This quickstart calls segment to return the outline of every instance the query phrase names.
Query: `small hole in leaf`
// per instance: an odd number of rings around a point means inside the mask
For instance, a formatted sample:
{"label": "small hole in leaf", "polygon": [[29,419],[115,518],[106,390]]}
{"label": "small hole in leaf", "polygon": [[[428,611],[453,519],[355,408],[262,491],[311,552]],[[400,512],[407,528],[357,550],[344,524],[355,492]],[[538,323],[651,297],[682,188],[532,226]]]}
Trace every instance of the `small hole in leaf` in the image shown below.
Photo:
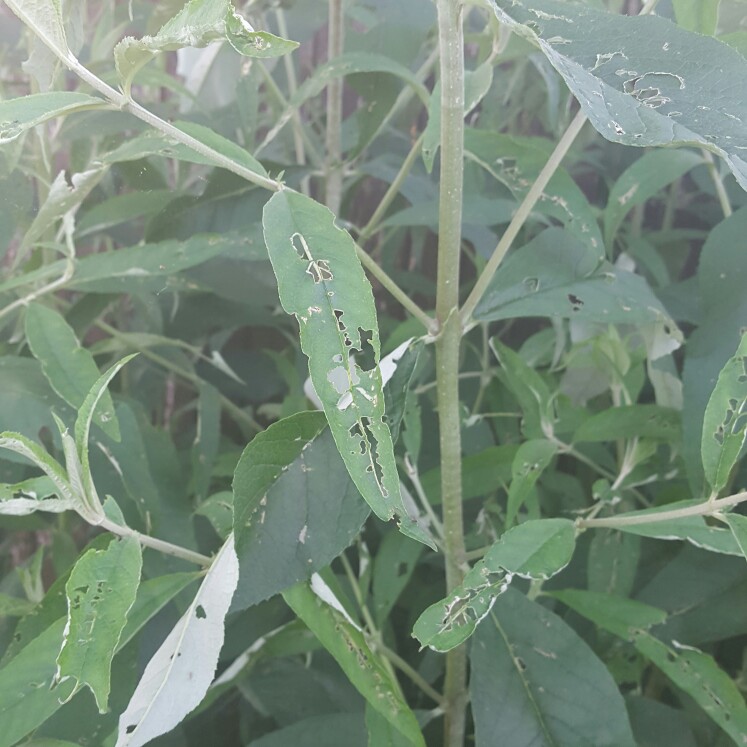
{"label": "small hole in leaf", "polygon": [[205,619],[207,616],[206,612],[203,606],[199,604],[196,608],[196,617],[199,619]]}
{"label": "small hole in leaf", "polygon": [[567,295],[568,301],[571,303],[573,311],[578,311],[585,303],[576,295],[571,293]]}
{"label": "small hole in leaf", "polygon": [[137,728],[136,725],[132,724],[134,725],[128,725],[126,728],[126,734],[130,734]]}

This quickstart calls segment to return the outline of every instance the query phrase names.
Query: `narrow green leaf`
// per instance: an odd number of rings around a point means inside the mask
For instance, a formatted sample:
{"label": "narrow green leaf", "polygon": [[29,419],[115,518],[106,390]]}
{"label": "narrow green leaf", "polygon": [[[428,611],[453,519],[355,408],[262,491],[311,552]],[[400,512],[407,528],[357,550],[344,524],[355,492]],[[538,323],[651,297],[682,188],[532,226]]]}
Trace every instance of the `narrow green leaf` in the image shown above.
{"label": "narrow green leaf", "polygon": [[199,386],[199,396],[197,408],[197,427],[191,455],[192,469],[192,476],[195,494],[199,500],[204,500],[208,493],[212,476],[212,469],[219,450],[220,441],[221,411],[220,395],[217,389],[210,384],[205,383]]}
{"label": "narrow green leaf", "polygon": [[720,0],[671,0],[677,24],[686,30],[712,36],[716,33]]}
{"label": "narrow green leaf", "polygon": [[729,527],[743,555],[747,560],[747,517],[739,514],[731,513],[723,515],[723,520]]}
{"label": "narrow green leaf", "polygon": [[358,534],[370,511],[353,484],[320,412],[308,412],[295,415],[278,422],[254,438],[243,454],[234,476],[234,521],[237,553],[240,565],[240,581],[233,603],[233,609],[242,609],[266,599],[323,569],[349,545]]}
{"label": "narrow green leaf", "polygon": [[574,434],[573,442],[600,442],[634,438],[647,438],[677,443],[680,438],[680,413],[672,409],[650,404],[635,404],[609,408],[593,415],[582,423]]}
{"label": "narrow green leaf", "polygon": [[[377,710],[367,703],[365,713],[365,724],[368,735],[368,747],[410,747],[411,742],[399,731]],[[359,743],[363,746],[363,740]],[[344,747],[352,743],[348,742]]]}
{"label": "narrow green leaf", "polygon": [[313,590],[314,584],[301,583],[282,593],[285,601],[309,628],[338,663],[350,681],[372,707],[380,713],[414,745],[425,745],[417,720],[399,693],[399,688],[374,652],[369,648],[361,631],[343,611],[332,592],[319,577],[315,576],[317,591]]}
{"label": "narrow green leaf", "polygon": [[36,606],[36,604],[27,599],[20,598],[0,593],[0,618],[7,617],[21,617],[31,612]]}
{"label": "narrow green leaf", "polygon": [[224,637],[224,622],[238,579],[238,563],[233,547],[233,537],[229,537],[216,557],[190,606],[149,662],[124,713],[120,717],[117,747],[140,747],[155,738],[170,731],[202,701],[213,679]]}
{"label": "narrow green leaf", "polygon": [[702,458],[705,475],[714,495],[719,493],[726,485],[734,466],[742,453],[747,436],[747,333],[744,333],[736,353],[726,364],[720,374],[705,411],[701,447]]}
{"label": "narrow green leaf", "polygon": [[384,420],[384,399],[379,367],[380,343],[373,294],[355,252],[355,245],[349,234],[336,226],[333,214],[325,207],[298,193],[284,188],[272,197],[264,208],[263,224],[266,242],[279,287],[281,302],[286,312],[295,315],[299,323],[302,350],[308,355],[311,380],[321,401],[335,441],[352,479],[366,501],[381,519],[388,520],[397,516],[403,533],[429,545],[429,537],[407,514],[401,499],[391,434]]}
{"label": "narrow green leaf", "polygon": [[631,640],[638,631],[643,631],[665,622],[667,618],[667,612],[638,601],[614,595],[577,589],[547,592],[549,596],[558,599],[573,610],[602,628],[607,630],[624,639]]}
{"label": "narrow green leaf", "polygon": [[389,618],[389,614],[400,596],[411,579],[423,550],[422,545],[411,542],[399,532],[391,531],[386,534],[377,551],[373,563],[372,593],[373,599],[373,612],[377,622],[381,627]]}
{"label": "narrow green leaf", "polygon": [[251,741],[251,747],[305,747],[350,747],[364,744],[366,735],[361,713],[324,713],[307,717]]}
{"label": "narrow green leaf", "polygon": [[557,616],[515,590],[509,590],[497,603],[491,615],[480,626],[475,635],[471,650],[472,671],[470,689],[477,747],[489,747],[500,744],[522,747],[541,745],[557,747],[634,747],[635,743],[622,697],[608,670],[583,640]]}
{"label": "narrow green leaf", "polygon": [[423,612],[414,625],[413,634],[423,645],[443,653],[466,641],[481,621],[489,614],[497,598],[507,590],[514,574],[525,578],[546,580],[559,572],[570,562],[575,546],[575,531],[573,522],[565,519],[545,519],[525,522],[507,531],[490,549],[484,558],[468,572],[462,584],[444,599],[432,605]]}
{"label": "narrow green leaf", "polygon": [[[64,318],[57,311],[34,302],[26,310],[25,329],[28,342],[32,352],[42,365],[42,369],[51,386],[66,402],[76,409],[81,407],[90,389],[99,378],[100,373],[92,355],[89,350],[81,346],[73,330]],[[118,425],[111,396],[106,391],[102,398],[102,406],[95,412],[94,420],[110,438],[119,441],[120,437]]]}
{"label": "narrow green leaf", "polygon": [[52,686],[56,670],[55,660],[62,642],[65,620],[61,618],[28,643],[25,648],[0,670],[0,722],[3,727],[0,731],[0,747],[11,747],[39,726],[60,707],[60,699],[66,697],[71,684],[61,686],[53,690]]}
{"label": "narrow green leaf", "polygon": [[[747,166],[742,149],[747,146],[743,124],[747,119],[747,60],[736,51],[715,39],[683,30],[664,18],[653,15],[639,16],[620,15],[558,0],[489,0],[498,20],[539,47],[563,78],[592,124],[602,135],[611,141],[640,147],[656,145],[699,145],[724,157],[740,184],[747,189]],[[701,60],[709,60],[708,67],[703,67]]]}
{"label": "narrow green leaf", "polygon": [[548,467],[557,451],[557,446],[552,442],[542,439],[524,441],[519,447],[512,464],[512,478],[508,494],[506,514],[506,526],[512,526],[519,510],[527,499],[531,491],[544,470]]}
{"label": "narrow green leaf", "polygon": [[146,36],[140,39],[126,37],[114,49],[116,66],[125,91],[129,91],[133,78],[140,69],[161,52],[177,50],[186,47],[204,47],[216,41],[228,40],[232,47],[242,55],[254,57],[274,57],[286,54],[294,50],[298,44],[266,32],[256,32],[234,9],[229,0],[190,0],[179,13],[168,21],[155,36]]}
{"label": "narrow green leaf", "polygon": [[74,59],[68,47],[63,20],[60,0],[4,0],[6,4],[19,18],[28,27],[51,49],[62,58]]}
{"label": "narrow green leaf", "polygon": [[94,695],[100,714],[108,710],[111,664],[127,620],[127,615],[135,600],[140,578],[142,558],[139,542],[134,537],[111,542],[106,551],[90,550],[78,560],[66,585],[68,604],[68,614],[63,644],[58,656],[56,682],[61,683],[71,678],[76,684],[68,699],[84,686],[88,686]]}
{"label": "narrow green leaf", "polygon": [[57,91],[46,93],[41,93],[0,101],[0,145],[11,142],[30,129],[51,119],[73,113],[108,107],[108,103],[102,99],[71,91]]}
{"label": "narrow green leaf", "polygon": [[610,193],[604,215],[605,244],[611,257],[614,239],[626,215],[637,205],[643,204],[666,186],[703,162],[703,158],[699,154],[688,151],[655,150],[644,154],[633,163],[616,181]]}

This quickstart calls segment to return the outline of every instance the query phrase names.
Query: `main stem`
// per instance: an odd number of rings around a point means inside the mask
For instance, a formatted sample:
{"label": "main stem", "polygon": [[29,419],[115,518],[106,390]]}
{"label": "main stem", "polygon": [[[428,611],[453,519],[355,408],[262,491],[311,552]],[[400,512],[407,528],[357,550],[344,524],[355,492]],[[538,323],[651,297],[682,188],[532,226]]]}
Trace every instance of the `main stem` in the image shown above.
{"label": "main stem", "polygon": [[[459,410],[459,356],[462,331],[458,312],[463,183],[464,95],[464,73],[462,11],[461,0],[437,0],[438,13],[441,95],[441,158],[436,312],[440,333],[436,342],[437,392],[440,438],[441,478],[447,594],[462,582],[466,565],[462,509],[461,460],[461,422]],[[445,744],[449,747],[464,747],[466,695],[466,649],[461,646],[451,650],[446,656],[445,699]]]}

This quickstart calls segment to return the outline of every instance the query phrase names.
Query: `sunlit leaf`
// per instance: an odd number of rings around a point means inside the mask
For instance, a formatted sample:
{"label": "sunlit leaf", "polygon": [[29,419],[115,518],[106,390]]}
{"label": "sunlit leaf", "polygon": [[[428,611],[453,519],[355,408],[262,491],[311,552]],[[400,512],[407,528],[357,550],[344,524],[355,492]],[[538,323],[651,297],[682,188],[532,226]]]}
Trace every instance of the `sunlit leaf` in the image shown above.
{"label": "sunlit leaf", "polygon": [[120,719],[117,747],[140,747],[156,737],[168,732],[200,703],[213,679],[224,638],[224,622],[238,579],[238,564],[233,545],[233,537],[229,537],[216,557],[192,603],[147,665],[131,699]]}
{"label": "sunlit leaf", "polygon": [[391,435],[384,419],[384,400],[379,367],[380,346],[377,320],[372,291],[355,252],[355,246],[349,234],[337,227],[332,213],[322,205],[298,193],[285,189],[273,195],[265,207],[263,223],[266,243],[278,282],[281,301],[286,312],[296,315],[300,328],[301,347],[309,358],[309,371],[317,394],[320,398],[336,444],[352,478],[364,498],[379,517],[387,521],[396,516],[404,533],[429,545],[429,537],[406,512],[401,498]]}
{"label": "sunlit leaf", "polygon": [[136,538],[126,538],[111,542],[106,550],[90,550],[78,560],[66,585],[68,604],[68,614],[62,647],[58,656],[56,682],[61,683],[71,679],[76,684],[69,698],[84,686],[88,686],[94,694],[100,713],[108,711],[111,663],[127,620],[127,615],[135,600],[142,566],[141,548]]}

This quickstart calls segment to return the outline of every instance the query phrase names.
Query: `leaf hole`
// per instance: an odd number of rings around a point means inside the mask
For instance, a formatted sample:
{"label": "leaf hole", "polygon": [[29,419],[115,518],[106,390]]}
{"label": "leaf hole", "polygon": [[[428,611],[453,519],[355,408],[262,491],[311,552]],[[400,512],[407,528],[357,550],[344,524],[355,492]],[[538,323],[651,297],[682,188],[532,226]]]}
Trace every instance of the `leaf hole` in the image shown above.
{"label": "leaf hole", "polygon": [[199,604],[196,608],[196,617],[199,619],[205,619],[207,616],[206,612],[203,606]]}

